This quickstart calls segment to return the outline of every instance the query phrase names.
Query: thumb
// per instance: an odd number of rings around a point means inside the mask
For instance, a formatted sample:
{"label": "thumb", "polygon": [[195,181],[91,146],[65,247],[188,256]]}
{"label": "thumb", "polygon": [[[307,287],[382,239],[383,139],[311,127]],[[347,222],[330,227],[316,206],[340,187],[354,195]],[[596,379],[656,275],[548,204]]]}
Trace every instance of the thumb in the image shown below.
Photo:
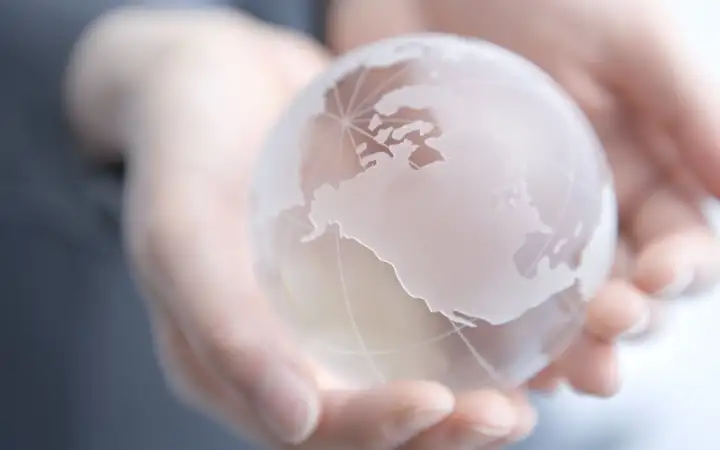
{"label": "thumb", "polygon": [[248,260],[244,221],[237,204],[223,197],[223,193],[191,188],[199,185],[185,179],[182,184],[167,186],[173,195],[160,195],[146,216],[153,215],[148,227],[143,230],[135,252],[143,282],[153,299],[178,322],[192,349],[205,368],[225,390],[236,394],[238,402],[247,403],[259,416],[269,430],[280,440],[291,443],[301,442],[313,432],[319,417],[319,395],[312,372],[300,354],[293,346],[269,304],[263,299],[256,287]]}
{"label": "thumb", "polygon": [[720,178],[716,177],[720,169],[720,108],[720,93],[709,71],[687,40],[683,32],[657,2],[638,2],[644,11],[625,11],[625,20],[630,20],[633,26],[622,27],[625,31],[615,35],[615,60],[609,65],[612,69],[612,81],[631,108],[639,112],[641,117],[648,119],[648,125],[662,132],[670,138],[678,152],[679,160],[695,174],[706,190],[716,196],[720,196]]}
{"label": "thumb", "polygon": [[279,440],[294,444],[305,440],[316,427],[320,411],[319,393],[308,365],[286,334],[269,304],[262,298],[255,283],[247,242],[246,187],[255,152],[295,87],[271,70],[259,44],[248,49],[247,39],[227,40],[223,35],[220,41],[202,41],[170,61],[137,94],[129,143],[131,149],[126,228],[131,252],[135,259],[139,275],[150,295],[180,326],[194,352],[216,380],[253,408]]}

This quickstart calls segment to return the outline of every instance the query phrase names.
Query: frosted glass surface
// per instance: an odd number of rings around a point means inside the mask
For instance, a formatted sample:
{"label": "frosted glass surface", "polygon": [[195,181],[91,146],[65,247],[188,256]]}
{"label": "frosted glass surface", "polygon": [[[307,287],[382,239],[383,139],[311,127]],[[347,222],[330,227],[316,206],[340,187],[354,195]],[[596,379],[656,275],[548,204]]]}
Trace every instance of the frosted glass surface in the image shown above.
{"label": "frosted glass surface", "polygon": [[344,379],[363,386],[401,378],[435,379],[457,389],[520,384],[564,350],[582,325],[586,304],[608,275],[615,247],[617,216],[611,177],[600,144],[583,115],[551,79],[524,59],[487,43],[439,35],[421,35],[379,42],[343,57],[299,96],[274,131],[259,161],[252,192],[253,228],[257,272],[271,299],[309,354]]}

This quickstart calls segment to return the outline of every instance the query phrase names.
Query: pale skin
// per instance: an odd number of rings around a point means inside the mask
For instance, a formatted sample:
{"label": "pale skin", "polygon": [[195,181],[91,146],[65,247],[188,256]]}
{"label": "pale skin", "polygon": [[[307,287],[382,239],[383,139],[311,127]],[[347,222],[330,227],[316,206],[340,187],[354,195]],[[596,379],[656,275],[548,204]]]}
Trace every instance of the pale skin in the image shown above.
{"label": "pale skin", "polygon": [[[702,70],[686,54],[655,2],[639,0],[578,1],[574,0],[393,1],[338,1],[328,17],[330,51],[301,37],[226,10],[169,12],[132,9],[112,12],[98,20],[82,38],[69,65],[67,84],[68,111],[91,156],[99,158],[125,157],[129,167],[124,228],[128,252],[138,281],[145,288],[159,355],[171,383],[183,399],[217,417],[243,435],[277,448],[404,450],[497,448],[530,432],[536,420],[523,388],[511,393],[487,390],[457,394],[438,384],[420,380],[397,383],[366,391],[344,391],[320,368],[309,363],[293,345],[254,282],[247,251],[245,195],[253,161],[271,127],[295,93],[327,65],[332,55],[383,37],[419,30],[445,31],[481,37],[507,47],[531,59],[555,77],[585,110],[603,141],[614,172],[621,216],[621,239],[614,276],[591,302],[584,333],[566,355],[531,382],[529,388],[550,389],[564,381],[580,392],[602,396],[613,395],[620,385],[615,356],[617,339],[646,318],[653,302],[703,290],[717,281],[720,250],[699,209],[703,198],[720,194],[720,132],[714,126],[720,107]],[[122,148],[120,156],[106,149]]]}

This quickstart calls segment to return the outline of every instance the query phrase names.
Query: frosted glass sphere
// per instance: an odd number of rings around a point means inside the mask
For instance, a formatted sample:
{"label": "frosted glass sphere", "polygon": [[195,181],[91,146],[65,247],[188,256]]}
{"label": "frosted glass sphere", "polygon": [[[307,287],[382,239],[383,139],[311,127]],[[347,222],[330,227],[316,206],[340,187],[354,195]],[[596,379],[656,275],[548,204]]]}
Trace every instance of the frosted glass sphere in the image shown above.
{"label": "frosted glass sphere", "polygon": [[525,382],[565,350],[582,327],[588,301],[607,278],[613,260],[617,234],[617,209],[610,172],[600,142],[578,107],[543,71],[515,54],[485,42],[444,35],[429,34],[390,39],[361,48],[340,58],[297,97],[272,133],[260,157],[251,190],[252,228],[256,273],[268,297],[307,354],[337,377],[359,387],[400,379],[435,379],[456,390],[513,386]]}

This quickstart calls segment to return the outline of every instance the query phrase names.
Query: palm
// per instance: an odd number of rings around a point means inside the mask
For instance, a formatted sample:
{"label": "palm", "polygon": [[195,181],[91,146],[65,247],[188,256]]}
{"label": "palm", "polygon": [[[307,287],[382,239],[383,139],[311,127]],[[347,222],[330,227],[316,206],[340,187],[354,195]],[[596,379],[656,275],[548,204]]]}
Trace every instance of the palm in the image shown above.
{"label": "palm", "polygon": [[[612,347],[600,337],[612,337],[632,323],[648,306],[647,300],[671,299],[704,290],[717,281],[718,241],[705,219],[701,209],[708,192],[720,193],[720,185],[711,177],[709,168],[718,169],[717,135],[706,116],[711,107],[694,83],[692,67],[683,68],[690,74],[680,72],[673,66],[684,62],[675,51],[661,21],[626,21],[627,11],[612,6],[598,9],[567,2],[556,2],[552,15],[566,20],[560,26],[581,35],[536,34],[542,39],[521,39],[505,40],[502,29],[489,37],[516,48],[545,69],[570,93],[587,114],[603,143],[613,172],[618,202],[620,239],[614,275],[591,307],[588,338],[580,341],[558,365],[572,383],[586,391],[608,392],[617,388]],[[653,17],[654,8],[639,17]],[[641,1],[627,8],[642,8]],[[650,304],[650,311],[657,311],[656,305]],[[584,47],[569,42],[585,42]]]}
{"label": "palm", "polygon": [[[612,340],[637,322],[649,309],[647,298],[675,297],[702,289],[716,280],[718,244],[700,212],[705,192],[720,194],[720,184],[712,173],[720,168],[719,136],[711,125],[711,106],[705,92],[699,92],[694,68],[687,62],[657,4],[641,0],[631,1],[583,2],[564,0],[538,2],[533,0],[468,2],[463,0],[436,2],[429,0],[405,0],[388,5],[380,1],[364,2],[364,12],[376,5],[384,14],[373,19],[378,25],[369,30],[355,25],[360,11],[337,10],[338,23],[332,35],[342,50],[392,34],[429,30],[475,36],[514,50],[539,65],[567,90],[591,120],[604,145],[614,176],[620,211],[620,242],[614,276],[591,305],[587,333],[558,365],[536,379],[538,387],[557,380],[560,373],[580,390],[597,393],[612,393],[617,387]],[[382,20],[399,16],[412,18],[404,22]]]}
{"label": "palm", "polygon": [[703,200],[707,197],[705,188],[677,150],[676,145],[662,129],[648,120],[647,124],[619,122],[602,134],[614,175],[620,214],[621,245],[618,251],[618,266],[615,275],[630,282],[639,290],[656,298],[672,298],[705,288],[712,281],[709,273],[703,273],[709,246],[718,245],[702,213]]}
{"label": "palm", "polygon": [[[586,334],[568,354],[534,382],[538,385],[564,378],[582,391],[607,395],[617,388],[613,339],[633,325],[648,308],[647,299],[660,293],[677,295],[711,282],[720,252],[698,209],[705,190],[720,195],[718,136],[712,126],[711,105],[693,83],[691,70],[668,45],[669,39],[651,15],[628,9],[645,7],[645,1],[609,0],[602,2],[515,0],[485,0],[477,3],[464,0],[365,0],[356,2],[337,2],[329,37],[337,52],[389,35],[430,29],[479,36],[523,54],[549,72],[583,107],[605,145],[615,177],[620,210],[622,236],[615,276],[591,303]],[[261,429],[254,406],[270,398],[298,436],[305,437],[299,408],[282,383],[268,384],[261,374],[301,361],[274,332],[275,319],[255,291],[241,230],[246,223],[236,212],[235,193],[245,188],[236,168],[249,166],[246,152],[238,152],[238,142],[257,142],[274,114],[269,110],[285,103],[283,96],[305,84],[298,62],[310,61],[294,40],[266,54],[283,55],[269,66],[286,71],[281,80],[247,69],[246,60],[229,72],[224,57],[219,65],[223,70],[200,70],[201,76],[182,77],[178,86],[166,82],[158,92],[182,107],[167,108],[182,117],[168,116],[162,122],[174,137],[162,145],[171,162],[144,181],[160,192],[155,202],[142,199],[128,202],[142,220],[130,221],[140,230],[129,230],[135,249],[138,270],[157,305],[157,335],[170,367],[202,398],[233,423]],[[339,448],[352,441],[362,448],[391,448],[429,427],[403,448],[464,448],[495,440],[511,431],[522,434],[532,427],[533,414],[520,394],[505,398],[494,392],[471,392],[454,398],[441,386],[421,382],[384,387],[372,392],[337,392],[323,380],[303,372],[321,389],[322,415],[318,428],[303,449]],[[224,107],[216,109],[198,108],[194,97],[176,94],[195,91],[202,84],[204,106],[208,96]],[[240,126],[235,117],[257,116],[264,113],[261,121]],[[315,61],[305,66],[307,74],[322,69]],[[202,126],[188,127],[186,114]],[[243,102],[226,102],[227,98],[242,98]],[[263,421],[278,426],[278,420]]]}
{"label": "palm", "polygon": [[614,336],[650,306],[650,312],[644,328],[634,331],[643,334],[657,321],[662,300],[669,300],[704,290],[716,280],[717,261],[710,260],[717,251],[718,241],[709,227],[702,212],[703,203],[711,186],[706,186],[696,174],[680,146],[684,144],[675,140],[651,110],[634,109],[626,98],[599,83],[576,86],[564,82],[564,87],[570,91],[588,113],[603,143],[613,172],[619,210],[619,228],[620,236],[613,276],[591,307],[591,315],[588,326],[592,332],[578,343],[558,365],[550,370],[549,374],[566,376],[577,387],[590,391],[610,392],[617,388],[613,351],[607,341],[594,339],[599,335]]}

